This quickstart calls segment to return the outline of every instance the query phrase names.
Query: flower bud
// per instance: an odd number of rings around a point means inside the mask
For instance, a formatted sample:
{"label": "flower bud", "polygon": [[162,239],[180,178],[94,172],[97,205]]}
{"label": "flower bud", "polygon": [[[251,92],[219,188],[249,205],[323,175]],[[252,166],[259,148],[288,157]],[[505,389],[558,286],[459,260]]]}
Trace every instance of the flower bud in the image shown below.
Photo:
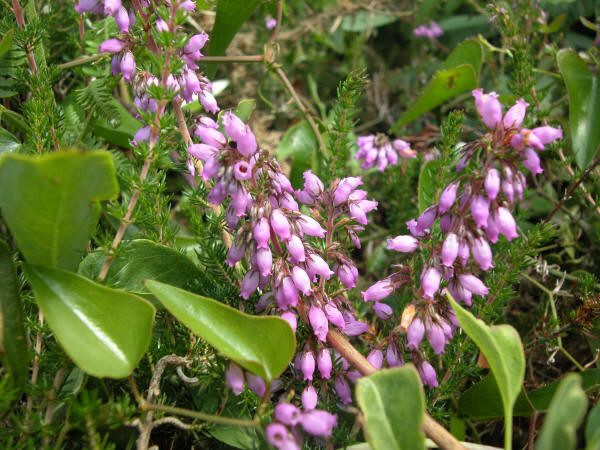
{"label": "flower bud", "polygon": [[328,330],[328,321],[326,316],[324,312],[319,308],[315,306],[312,306],[309,311],[308,315],[310,324],[313,329],[314,333],[318,340],[324,342],[326,338]]}
{"label": "flower bud", "polygon": [[203,48],[209,38],[208,34],[201,32],[203,33],[193,35],[188,41],[188,42],[184,47],[184,52],[189,54],[197,51]]}
{"label": "flower bud", "polygon": [[245,256],[245,246],[243,242],[237,243],[235,241],[229,249],[228,254],[226,261],[229,266],[232,267]]}
{"label": "flower bud", "polygon": [[400,235],[393,238],[387,238],[387,250],[394,250],[400,252],[413,252],[417,248],[419,243],[417,239],[410,235]]}
{"label": "flower bud", "polygon": [[236,396],[244,391],[244,375],[242,369],[238,366],[235,363],[231,362],[228,367],[225,373],[226,382]]}
{"label": "flower bud", "polygon": [[297,289],[305,295],[308,295],[312,293],[311,285],[310,280],[305,270],[298,266],[294,266],[292,270],[292,278]]}
{"label": "flower bud", "polygon": [[275,406],[274,415],[277,420],[285,425],[294,426],[299,422],[301,411],[298,407],[290,403],[280,403]]}
{"label": "flower bud", "polygon": [[423,383],[427,385],[431,388],[434,388],[438,386],[438,384],[435,370],[428,361],[423,361],[418,367],[418,371],[421,377]]}
{"label": "flower bud", "polygon": [[365,302],[370,301],[378,301],[383,299],[389,296],[394,290],[394,285],[390,280],[386,278],[377,282],[371,286],[365,291],[362,291],[363,299]]}
{"label": "flower bud", "polygon": [[480,237],[474,240],[471,245],[471,252],[474,258],[481,268],[484,271],[494,267],[492,260],[493,258],[492,252],[490,247],[486,240]]}
{"label": "flower bud", "polygon": [[130,20],[129,13],[125,8],[121,6],[118,10],[114,16],[117,26],[122,33],[128,33],[129,31]]}
{"label": "flower bud", "polygon": [[387,348],[386,355],[386,359],[389,367],[396,367],[403,366],[404,362],[402,357],[399,353],[397,348],[395,344],[389,343]]}
{"label": "flower bud", "polygon": [[329,437],[327,436],[331,436],[333,428],[337,425],[337,416],[321,410],[313,410],[301,414],[300,423],[306,432],[312,435]]}
{"label": "flower bud", "polygon": [[314,356],[311,351],[304,351],[301,358],[301,370],[305,381],[307,380],[312,381],[315,368],[315,361]]}
{"label": "flower bud", "polygon": [[289,240],[285,243],[288,251],[290,255],[290,259],[291,259],[293,263],[297,263],[304,262],[306,258],[305,255],[304,245],[301,239],[296,235],[291,235]]}
{"label": "flower bud", "polygon": [[291,237],[290,232],[290,225],[288,220],[283,212],[279,209],[274,209],[271,214],[270,219],[270,223],[273,230],[283,241],[287,240]]}
{"label": "flower bud", "polygon": [[459,248],[458,236],[454,233],[449,233],[443,243],[441,252],[442,260],[442,264],[448,267],[453,267],[455,261],[457,257]]}
{"label": "flower bud", "polygon": [[273,264],[272,253],[269,247],[263,248],[257,250],[256,255],[256,267],[259,271],[261,276],[265,277],[271,274],[272,262]]}
{"label": "flower bud", "polygon": [[499,191],[500,187],[500,175],[497,169],[491,168],[488,172],[485,179],[484,186],[488,197],[491,201],[495,200]]}
{"label": "flower bud", "polygon": [[310,253],[306,261],[306,265],[307,271],[310,277],[316,282],[316,275],[319,275],[323,277],[328,280],[330,279],[331,275],[333,275],[333,271],[331,271],[327,263],[318,255],[314,253]]}
{"label": "flower bud", "polygon": [[488,221],[490,202],[484,196],[480,195],[476,195],[472,201],[471,206],[471,212],[473,219],[479,228],[487,226],[487,219]]}
{"label": "flower bud", "polygon": [[[281,284],[281,299],[284,303],[284,306],[296,306],[298,302],[299,296],[298,291],[291,277],[284,277]],[[282,304],[278,306],[283,307]]]}
{"label": "flower bud", "polygon": [[497,213],[495,220],[499,233],[503,234],[507,239],[509,241],[519,236],[516,227],[516,223],[512,215],[509,210],[503,207],[499,207]]}
{"label": "flower bud", "polygon": [[303,233],[307,235],[321,238],[325,238],[325,231],[317,221],[311,217],[303,214],[299,218],[298,223]]}
{"label": "flower bud", "polygon": [[445,337],[443,329],[439,325],[434,323],[427,330],[427,337],[430,345],[434,351],[435,355],[443,353],[445,344]]}
{"label": "flower bud", "polygon": [[318,399],[317,393],[315,389],[312,385],[307,385],[303,391],[301,396],[302,400],[302,405],[305,411],[309,411],[315,409],[317,405]]}
{"label": "flower bud", "polygon": [[243,280],[242,280],[240,296],[247,300],[254,291],[258,288],[259,280],[259,273],[255,269],[251,269],[245,276]]}
{"label": "flower bud", "polygon": [[373,308],[377,315],[380,319],[385,320],[389,319],[393,314],[393,309],[388,305],[384,303],[376,302],[375,303],[373,307]]}
{"label": "flower bud", "polygon": [[342,375],[335,377],[334,384],[335,390],[341,401],[345,405],[349,405],[352,401],[351,390],[346,378]]}
{"label": "flower bud", "polygon": [[266,390],[266,386],[264,380],[260,376],[253,374],[249,372],[246,372],[246,381],[249,388],[257,395],[262,398],[264,395]]}
{"label": "flower bud", "polygon": [[287,445],[290,440],[287,430],[285,426],[279,423],[274,422],[268,425],[265,430],[267,439],[269,443],[278,449],[283,448]]}
{"label": "flower bud", "polygon": [[556,128],[548,126],[538,127],[533,129],[532,132],[538,139],[544,145],[558,139],[562,139],[563,137],[562,129],[560,127]]}
{"label": "flower bud", "polygon": [[383,354],[381,350],[377,349],[373,349],[369,354],[366,359],[377,369],[381,369],[383,362]]}
{"label": "flower bud", "polygon": [[407,330],[407,346],[409,349],[416,350],[418,349],[419,345],[423,338],[425,333],[425,328],[422,320],[418,317],[412,321]]}
{"label": "flower bud", "polygon": [[340,205],[348,200],[349,196],[354,189],[363,183],[361,177],[348,177],[343,179],[342,179],[336,188],[333,193],[333,200],[335,207]]}
{"label": "flower bud", "polygon": [[440,196],[440,198],[438,206],[438,210],[439,214],[442,214],[449,210],[453,205],[456,199],[457,191],[459,184],[457,181],[448,185],[444,190]]}
{"label": "flower bud", "polygon": [[302,174],[305,180],[304,185],[304,190],[310,194],[315,197],[319,196],[323,191],[324,187],[322,182],[317,176],[312,173],[312,170],[307,170]]}
{"label": "flower bud", "polygon": [[126,43],[117,39],[108,39],[100,44],[98,48],[99,52],[104,53],[117,53],[123,50],[127,45]]}
{"label": "flower bud", "polygon": [[471,92],[475,98],[476,107],[482,120],[487,127],[492,130],[496,128],[502,122],[502,107],[498,99],[498,95],[494,92],[485,95],[481,89],[478,89]]}
{"label": "flower bud", "polygon": [[295,313],[288,311],[287,312],[283,312],[280,317],[288,322],[288,323],[295,334],[297,327],[297,318],[295,314]]}
{"label": "flower bud", "polygon": [[530,170],[534,176],[543,172],[540,163],[540,159],[536,151],[532,147],[527,147],[524,151],[524,155],[525,159],[522,162],[523,166]]}
{"label": "flower bud", "polygon": [[428,267],[423,273],[421,280],[421,286],[423,290],[423,294],[425,298],[433,299],[434,294],[438,291],[441,279],[441,274],[437,268],[433,267]]}
{"label": "flower bud", "polygon": [[111,16],[115,15],[122,5],[121,4],[121,0],[104,0],[104,14],[107,15],[111,15]]}
{"label": "flower bud", "polygon": [[418,232],[424,232],[430,228],[433,224],[437,216],[437,210],[436,206],[431,206],[426,209],[422,213],[417,220],[416,228]]}
{"label": "flower bud", "polygon": [[327,303],[324,308],[327,317],[330,323],[341,328],[345,327],[346,323],[341,312],[337,308],[336,306],[331,303]]}
{"label": "flower bud", "polygon": [[466,289],[474,294],[484,296],[488,294],[489,290],[481,280],[475,276],[471,274],[460,274],[458,277],[460,284]]}
{"label": "flower bud", "polygon": [[254,224],[253,229],[253,236],[257,244],[258,249],[264,248],[268,248],[268,244],[270,237],[270,229],[269,224],[266,218],[262,217]]}
{"label": "flower bud", "polygon": [[517,100],[515,105],[510,108],[505,115],[503,120],[503,124],[505,128],[519,128],[523,121],[525,116],[526,110],[529,104],[522,99]]}
{"label": "flower bud", "polygon": [[317,366],[321,375],[322,379],[329,379],[331,375],[332,365],[331,355],[329,349],[323,347],[319,352],[317,356]]}

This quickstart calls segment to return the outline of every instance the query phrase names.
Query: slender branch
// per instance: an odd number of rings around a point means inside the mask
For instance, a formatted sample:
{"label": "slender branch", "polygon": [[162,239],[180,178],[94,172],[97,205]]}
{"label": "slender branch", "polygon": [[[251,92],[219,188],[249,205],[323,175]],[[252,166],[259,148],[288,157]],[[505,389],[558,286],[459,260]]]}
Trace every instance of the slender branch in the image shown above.
{"label": "slender branch", "polygon": [[[330,330],[327,335],[327,340],[332,346],[342,356],[363,375],[366,376],[377,370],[357,349],[340,334],[336,331]],[[465,447],[449,432],[426,413],[425,412],[422,428],[423,432],[439,446],[442,450],[465,450]]]}
{"label": "slender branch", "polygon": [[94,54],[96,55],[87,56],[76,59],[62,64],[57,65],[56,67],[61,70],[85,64],[96,61],[101,59],[106,56],[102,54]]}
{"label": "slender branch", "polygon": [[253,421],[219,416],[203,413],[182,408],[163,405],[153,404],[146,402],[142,402],[141,408],[145,410],[160,411],[187,417],[198,419],[205,421],[227,425],[247,427],[256,427],[257,423]]}
{"label": "slender branch", "polygon": [[[600,162],[600,156],[592,162],[577,181],[573,184],[569,190],[563,197],[547,217],[543,223],[548,223],[553,216],[562,206],[567,199],[571,197],[574,191],[580,186],[583,181],[594,169]],[[585,190],[583,191],[591,198],[590,194]],[[583,190],[583,184],[582,187]]]}
{"label": "slender branch", "polygon": [[[44,320],[43,314],[40,309],[38,313],[38,318],[40,326],[40,330],[36,336],[35,351],[34,359],[32,369],[31,382],[32,386],[36,384],[39,371],[39,364],[41,351],[42,341],[42,328]],[[30,395],[27,400],[26,409],[26,414],[25,421],[26,421],[33,405],[33,395]]]}
{"label": "slender branch", "polygon": [[318,143],[319,148],[324,156],[327,154],[327,149],[324,141],[318,127],[309,111],[300,98],[289,80],[283,71],[280,67],[275,66],[274,69],[277,74],[280,78],[290,94],[297,105],[301,112],[305,117],[311,127],[316,138]]}
{"label": "slender branch", "polygon": [[[131,223],[131,218],[140,194],[140,189],[136,188],[133,192],[126,213],[121,222],[118,230],[111,245],[112,253],[107,256],[98,277],[101,282],[106,278],[110,265],[114,259],[115,255],[115,251],[123,237],[127,228]],[[140,183],[144,182],[148,174],[151,162],[151,160],[149,159],[144,162],[140,175]]]}
{"label": "slender branch", "polygon": [[[23,30],[24,24],[23,12],[18,0],[12,0],[13,10],[18,25],[20,30]],[[37,72],[38,68],[33,54],[32,49],[28,48],[27,51],[27,55],[30,67],[33,72]]]}

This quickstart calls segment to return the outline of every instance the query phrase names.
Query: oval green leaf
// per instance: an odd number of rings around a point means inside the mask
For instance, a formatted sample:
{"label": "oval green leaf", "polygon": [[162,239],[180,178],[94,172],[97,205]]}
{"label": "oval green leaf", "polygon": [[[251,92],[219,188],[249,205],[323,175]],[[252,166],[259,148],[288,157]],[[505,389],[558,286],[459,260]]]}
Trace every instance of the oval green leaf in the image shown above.
{"label": "oval green leaf", "polygon": [[5,220],[19,248],[28,263],[70,270],[76,269],[90,237],[96,226],[100,213],[99,201],[117,198],[119,190],[111,155],[104,151],[94,151],[85,153],[73,151],[62,151],[53,154],[37,157],[14,154],[4,154],[0,159],[0,205]]}
{"label": "oval green leaf", "polygon": [[569,374],[561,382],[552,400],[549,410],[547,414],[540,434],[536,442],[535,450],[566,450],[575,449],[577,441],[576,433],[579,426],[582,422],[587,408],[587,398],[581,386],[581,378],[576,374]]}
{"label": "oval green leaf", "polygon": [[295,335],[287,322],[279,317],[257,317],[243,313],[227,305],[154,280],[150,280],[145,283],[148,288],[175,317],[225,356],[231,359],[244,368],[260,376],[267,381],[273,380],[286,369],[295,352]]}
{"label": "oval green leaf", "polygon": [[365,433],[372,448],[376,450],[382,449],[391,450],[401,449],[414,450],[425,448],[425,439],[419,428],[423,422],[425,402],[422,385],[419,375],[412,365],[402,367],[380,370],[366,377],[360,378],[357,383],[356,394],[358,402],[364,416]]}
{"label": "oval green leaf", "polygon": [[[200,270],[189,258],[177,250],[145,239],[138,239],[131,241],[126,241],[121,244],[118,254],[112,262],[105,280],[106,284],[112,287],[130,292],[143,293],[150,292],[142,282],[151,278],[177,287],[186,288],[201,275]],[[93,252],[85,258],[79,268],[79,273],[90,278],[97,277],[106,258],[103,252]]]}
{"label": "oval green leaf", "polygon": [[402,115],[389,131],[392,133],[396,132],[403,126],[411,122],[423,114],[435,108],[459,94],[477,87],[480,68],[483,56],[483,51],[479,42],[472,40],[466,40],[455,48],[413,104]]}
{"label": "oval green leaf", "polygon": [[521,389],[525,371],[525,360],[520,337],[516,330],[508,325],[487,326],[484,322],[476,318],[469,312],[457,304],[448,293],[447,295],[460,324],[464,331],[475,343],[487,359],[501,396],[504,410],[505,424],[505,445],[506,449],[511,449],[512,423],[512,413],[514,404]]}
{"label": "oval green leaf", "polygon": [[122,378],[131,374],[148,347],[152,332],[152,325],[155,309],[150,303],[137,296],[103,286],[71,272],[26,264],[24,267],[25,273],[33,288],[37,302],[57,340],[71,359],[83,370],[89,374],[98,377]]}
{"label": "oval green leaf", "polygon": [[279,144],[277,151],[277,157],[282,161],[288,158],[292,159],[290,174],[290,180],[293,187],[298,189],[302,187],[303,181],[302,173],[313,166],[313,153],[317,147],[317,140],[312,129],[307,121],[304,120],[291,126],[285,133]]}
{"label": "oval green leaf", "polygon": [[600,74],[593,74],[584,61],[573,50],[563,49],[558,52],[557,57],[558,66],[566,85],[569,98],[571,140],[575,159],[580,168],[584,169],[591,162],[600,146],[600,127],[598,127],[598,119],[600,115]]}
{"label": "oval green leaf", "polygon": [[0,357],[2,364],[9,374],[14,386],[20,388],[26,384],[29,375],[27,342],[25,338],[25,331],[23,321],[23,311],[21,301],[18,292],[17,278],[9,249],[4,242],[0,241]]}

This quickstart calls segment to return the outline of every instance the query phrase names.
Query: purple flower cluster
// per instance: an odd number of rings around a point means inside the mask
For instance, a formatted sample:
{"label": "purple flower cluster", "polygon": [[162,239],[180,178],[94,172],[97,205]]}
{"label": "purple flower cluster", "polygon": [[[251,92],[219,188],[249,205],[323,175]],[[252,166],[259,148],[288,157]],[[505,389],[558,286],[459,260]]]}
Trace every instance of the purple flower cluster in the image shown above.
{"label": "purple flower cluster", "polygon": [[[534,175],[542,172],[536,151],[544,150],[544,145],[562,137],[561,129],[547,126],[532,129],[521,128],[528,104],[521,99],[503,115],[501,105],[495,93],[485,94],[480,89],[473,92],[478,113],[490,132],[483,140],[463,146],[463,157],[459,163],[457,171],[461,172],[472,159],[476,149],[484,150],[481,168],[473,170],[469,175],[462,174],[442,191],[438,203],[425,209],[417,219],[412,219],[406,224],[410,234],[388,239],[388,249],[409,254],[420,247],[428,248],[428,256],[421,272],[419,286],[415,291],[418,299],[404,311],[401,328],[406,332],[406,347],[416,363],[424,383],[434,387],[437,383],[434,370],[418,350],[425,335],[435,354],[442,354],[458,325],[454,313],[440,293],[444,293],[443,286],[456,299],[470,306],[474,295],[485,297],[490,290],[474,272],[484,272],[494,267],[490,243],[496,243],[500,234],[510,241],[518,236],[517,226],[511,211],[515,198],[521,199],[526,185],[526,177],[519,167],[519,162]],[[378,301],[384,299],[402,284],[406,283],[408,269],[404,268],[372,286],[362,293],[365,301]],[[442,238],[437,241],[432,239],[432,230],[437,220]]]}
{"label": "purple flower cluster", "polygon": [[300,447],[297,442],[297,437],[301,436],[299,426],[310,435],[317,436],[327,437],[331,436],[333,428],[337,425],[337,416],[322,410],[312,409],[303,411],[291,403],[281,402],[275,408],[274,416],[276,420],[266,427],[266,433],[269,443],[279,450],[299,450]]}
{"label": "purple flower cluster", "polygon": [[363,161],[361,168],[365,170],[376,166],[379,171],[383,171],[389,165],[395,166],[398,163],[399,157],[406,158],[415,158],[418,153],[411,149],[409,144],[401,139],[396,139],[391,142],[386,135],[380,133],[378,134],[358,137],[357,144],[359,148],[354,158]]}
{"label": "purple flower cluster", "polygon": [[422,24],[413,30],[413,35],[420,37],[425,37],[432,40],[444,34],[444,33],[439,24],[433,21],[428,25]]}

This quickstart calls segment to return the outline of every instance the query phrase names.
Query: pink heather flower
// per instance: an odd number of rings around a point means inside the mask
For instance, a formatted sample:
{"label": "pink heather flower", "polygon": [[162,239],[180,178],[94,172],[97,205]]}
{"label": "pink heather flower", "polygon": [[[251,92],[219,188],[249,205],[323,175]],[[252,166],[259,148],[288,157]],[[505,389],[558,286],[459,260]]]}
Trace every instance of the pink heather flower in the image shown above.
{"label": "pink heather flower", "polygon": [[217,148],[211,146],[206,144],[191,144],[188,148],[188,153],[198,159],[205,162],[210,158],[218,151]]}
{"label": "pink heather flower", "polygon": [[417,158],[417,153],[415,150],[411,149],[409,143],[401,139],[397,139],[391,142],[393,147],[397,151],[400,156],[404,158]]}
{"label": "pink heather flower", "polygon": [[[362,225],[365,225],[369,222],[365,214],[377,208],[378,202],[373,200],[361,200],[363,201],[351,202],[349,206],[349,215],[357,222]],[[349,198],[352,199],[352,194]]]}
{"label": "pink heather flower", "polygon": [[301,415],[300,422],[305,431],[312,435],[329,437],[327,436],[331,436],[333,428],[337,425],[337,416],[321,410],[313,410],[304,413]]}
{"label": "pink heather flower", "polygon": [[449,233],[443,243],[441,254],[442,258],[442,264],[448,267],[452,267],[458,255],[459,245],[458,238],[455,233]]}
{"label": "pink heather flower", "polygon": [[443,329],[439,325],[434,323],[428,328],[427,333],[427,337],[430,345],[434,351],[435,355],[443,353],[446,341]]}
{"label": "pink heather flower", "polygon": [[343,179],[342,179],[336,188],[333,193],[333,201],[335,206],[338,206],[344,203],[348,200],[349,196],[354,189],[363,183],[361,177],[348,177]]}
{"label": "pink heather flower", "polygon": [[366,291],[362,291],[363,299],[365,302],[370,301],[378,301],[383,299],[389,296],[394,290],[394,286],[390,279],[385,279],[377,282],[368,288]]}
{"label": "pink heather flower", "polygon": [[496,215],[493,213],[489,216],[486,230],[486,234],[490,242],[495,243],[498,241],[499,231],[497,223]]}
{"label": "pink heather flower", "polygon": [[321,180],[317,176],[312,173],[312,170],[307,170],[302,174],[305,180],[304,185],[304,190],[310,194],[315,197],[319,196],[324,190],[324,186]]}
{"label": "pink heather flower", "polygon": [[301,370],[305,381],[307,380],[312,381],[315,368],[315,361],[314,356],[311,351],[304,351],[301,358],[300,363]]}
{"label": "pink heather flower", "polygon": [[151,134],[151,129],[148,125],[144,127],[140,128],[135,134],[132,141],[132,145],[136,146],[137,147],[138,146],[140,142],[147,142],[150,140]]}
{"label": "pink heather flower", "polygon": [[123,77],[126,81],[131,82],[131,77],[135,71],[136,65],[134,57],[131,51],[126,51],[121,60],[120,65],[121,72],[123,75]]}
{"label": "pink heather flower", "polygon": [[502,181],[502,190],[508,201],[511,203],[514,201],[514,189],[512,181],[506,179]]}
{"label": "pink heather flower", "polygon": [[526,109],[530,105],[522,99],[517,100],[515,105],[510,108],[505,115],[503,120],[503,124],[505,128],[519,128],[523,121],[526,113]]}
{"label": "pink heather flower", "polygon": [[282,299],[286,305],[292,306],[296,306],[298,302],[299,297],[298,290],[295,285],[291,277],[284,277],[281,284],[281,293]]}
{"label": "pink heather flower", "polygon": [[394,250],[400,252],[413,252],[417,248],[419,243],[417,239],[410,235],[400,235],[394,238],[387,238],[387,250]]}
{"label": "pink heather flower", "polygon": [[293,263],[297,263],[304,262],[306,259],[305,254],[304,245],[301,239],[296,235],[291,235],[290,239],[286,242],[286,246],[289,253],[291,259]]}
{"label": "pink heather flower", "polygon": [[423,361],[418,367],[418,371],[421,377],[423,383],[427,385],[431,388],[434,388],[438,386],[438,384],[435,370],[428,361]]}
{"label": "pink heather flower", "polygon": [[305,295],[311,295],[312,291],[309,277],[305,270],[298,266],[294,266],[292,270],[292,278],[297,289]]}
{"label": "pink heather flower", "polygon": [[467,290],[474,294],[484,296],[488,294],[489,290],[481,280],[475,276],[471,274],[460,274],[458,277],[460,284]]}
{"label": "pink heather flower", "polygon": [[349,385],[346,379],[343,375],[340,375],[335,378],[334,383],[335,390],[341,401],[345,405],[349,405],[352,401],[351,390]]}
{"label": "pink heather flower", "polygon": [[280,403],[275,406],[274,415],[277,420],[285,425],[294,426],[299,422],[301,411],[298,407],[290,403]]}
{"label": "pink heather flower", "polygon": [[288,432],[285,426],[279,423],[270,423],[266,428],[266,433],[267,439],[271,445],[278,449],[282,449],[289,441],[294,442],[288,437]]}
{"label": "pink heather flower", "polygon": [[373,307],[373,308],[379,318],[383,320],[387,320],[388,319],[392,316],[393,312],[392,308],[388,305],[384,303],[376,302],[375,303]]}
{"label": "pink heather flower", "polygon": [[425,299],[426,298],[432,299],[435,293],[438,291],[441,279],[441,273],[437,268],[433,267],[428,267],[423,273],[421,280],[421,286],[423,290]]}
{"label": "pink heather flower", "polygon": [[423,212],[417,219],[416,228],[417,232],[424,232],[428,231],[433,224],[438,215],[437,206],[431,206],[426,209]]}
{"label": "pink heather flower", "polygon": [[548,126],[543,126],[541,127],[537,127],[532,130],[532,134],[536,136],[540,142],[544,145],[551,142],[555,140],[562,139],[563,137],[562,129],[560,127],[556,128]]}
{"label": "pink heather flower", "polygon": [[87,13],[85,12],[102,13],[103,11],[103,6],[100,0],[81,0],[78,5],[75,5],[74,8],[78,13]]}
{"label": "pink heather flower", "polygon": [[265,277],[271,274],[271,270],[273,261],[272,254],[270,248],[262,248],[257,250],[256,255],[256,266],[260,272],[261,276]]}
{"label": "pink heather flower", "polygon": [[476,90],[472,91],[475,101],[476,107],[485,125],[492,130],[496,128],[502,122],[502,107],[498,99],[498,95],[494,92],[485,95],[481,89]]}
{"label": "pink heather flower", "polygon": [[179,9],[182,9],[189,12],[195,10],[196,6],[195,1],[193,0],[184,0],[183,2],[179,4]]}
{"label": "pink heather flower", "polygon": [[485,179],[484,186],[488,197],[491,201],[495,200],[499,191],[500,187],[500,175],[497,169],[491,168],[488,172]]}
{"label": "pink heather flower", "polygon": [[321,375],[322,379],[328,379],[331,375],[332,365],[332,361],[330,351],[326,348],[321,349],[317,355],[317,366]]}
{"label": "pink heather flower", "polygon": [[295,334],[297,327],[297,318],[295,314],[295,313],[288,311],[287,312],[283,312],[280,317],[288,322],[288,323],[294,332]]}
{"label": "pink heather flower", "polygon": [[481,237],[479,237],[472,242],[471,247],[471,252],[474,258],[481,268],[484,271],[494,267],[492,260],[493,258],[492,252],[490,247],[487,241]]}
{"label": "pink heather flower", "polygon": [[240,296],[247,300],[254,291],[258,288],[259,280],[259,273],[256,269],[251,269],[245,276],[241,284],[241,291]]}
{"label": "pink heather flower", "polygon": [[288,220],[283,212],[279,209],[274,209],[271,214],[270,219],[270,223],[273,230],[283,241],[287,240],[291,237],[290,230],[290,225]]}
{"label": "pink heather flower", "polygon": [[199,136],[202,141],[206,144],[213,147],[218,149],[223,147],[227,142],[226,138],[217,130],[212,128],[204,127],[196,127],[195,131],[195,135]]}
{"label": "pink heather flower", "polygon": [[449,210],[453,205],[456,199],[457,191],[459,184],[457,181],[448,185],[441,194],[438,206],[438,210],[439,214],[442,214]]}
{"label": "pink heather flower", "polygon": [[216,114],[220,109],[217,104],[216,100],[212,93],[206,90],[202,90],[199,94],[199,99],[201,104],[206,111],[211,113]]}
{"label": "pink heather flower", "polygon": [[264,381],[261,377],[246,371],[246,381],[248,386],[254,393],[260,397],[264,395],[266,390],[266,386]]}
{"label": "pink heather flower", "polygon": [[203,33],[193,35],[188,41],[188,42],[184,47],[184,52],[189,54],[197,51],[203,48],[209,38],[208,34],[201,32]]}
{"label": "pink heather flower", "polygon": [[271,30],[275,28],[277,24],[277,20],[271,16],[266,16],[265,19],[265,28],[266,26],[267,30]]}
{"label": "pink heather flower", "polygon": [[237,149],[243,156],[248,157],[252,156],[256,152],[258,147],[255,135],[247,125],[246,127],[246,133],[241,136],[237,141]]}
{"label": "pink heather flower", "polygon": [[354,369],[349,371],[346,374],[347,379],[354,383],[356,383],[362,376],[360,372],[357,371],[359,370]]}
{"label": "pink heather flower", "polygon": [[487,220],[488,220],[490,204],[488,199],[481,195],[476,195],[472,201],[471,206],[471,214],[478,228],[487,226]]}
{"label": "pink heather flower", "polygon": [[303,409],[307,411],[315,409],[317,405],[318,399],[317,393],[315,389],[312,385],[307,385],[303,391],[301,396]]}
{"label": "pink heather flower", "polygon": [[377,349],[373,349],[369,354],[366,359],[377,369],[381,369],[383,362],[383,354],[381,350]]}
{"label": "pink heather flower", "polygon": [[425,333],[425,328],[422,320],[417,317],[411,322],[407,329],[407,346],[409,349],[416,350],[418,349],[419,345],[423,338]]}
{"label": "pink heather flower", "polygon": [[323,342],[326,340],[328,329],[328,321],[326,316],[324,312],[318,307],[312,306],[309,311],[308,315],[310,324],[313,329],[314,333],[318,340]]}
{"label": "pink heather flower", "polygon": [[516,227],[516,223],[512,215],[509,210],[503,207],[499,207],[497,212],[495,220],[499,233],[503,234],[510,242],[513,238],[518,238],[518,233]]}
{"label": "pink heather flower", "polygon": [[522,162],[523,166],[530,170],[534,175],[542,173],[543,171],[540,164],[540,159],[537,153],[534,149],[530,147],[526,147],[524,151],[524,155],[525,159]]}
{"label": "pink heather flower", "polygon": [[233,140],[237,142],[246,132],[246,126],[242,120],[231,111],[226,111],[222,117],[222,121],[224,129],[228,136]]}
{"label": "pink heather flower", "polygon": [[298,223],[303,233],[307,235],[321,238],[325,238],[325,231],[317,221],[311,217],[303,214],[299,218]]}
{"label": "pink heather flower", "polygon": [[248,161],[240,160],[234,164],[234,177],[239,181],[246,180],[252,178],[252,172],[253,166]]}
{"label": "pink heather flower", "polygon": [[316,282],[316,275],[320,275],[326,279],[329,280],[331,276],[334,272],[330,270],[328,264],[318,255],[314,253],[310,253],[306,261],[306,265],[307,271],[312,280]]}
{"label": "pink heather flower", "polygon": [[459,242],[458,253],[458,258],[460,262],[463,267],[467,264],[469,256],[469,247],[465,240],[461,239]]}
{"label": "pink heather flower", "polygon": [[129,33],[130,20],[129,13],[122,5],[114,16],[117,26],[122,33]]}
{"label": "pink heather flower", "polygon": [[114,76],[118,76],[121,71],[120,66],[120,58],[119,56],[115,54],[111,60],[111,74]]}
{"label": "pink heather flower", "polygon": [[126,43],[117,39],[108,39],[100,44],[98,48],[99,52],[104,53],[117,53],[123,50],[127,45]]}
{"label": "pink heather flower", "polygon": [[227,260],[226,261],[229,266],[232,267],[244,257],[245,253],[245,246],[243,242],[238,243],[234,242],[230,248],[229,248]]}
{"label": "pink heather flower", "polygon": [[352,317],[350,318],[346,317],[346,324],[343,328],[342,331],[349,336],[357,336],[367,331],[369,327],[367,323],[357,321]]}
{"label": "pink heather flower", "polygon": [[324,308],[326,315],[328,319],[332,324],[341,328],[345,327],[346,323],[342,314],[333,304],[327,303]]}
{"label": "pink heather flower", "polygon": [[268,244],[270,237],[270,228],[268,220],[264,217],[262,217],[254,224],[253,229],[253,236],[257,244],[258,249],[264,248],[268,248]]}
{"label": "pink heather flower", "polygon": [[117,12],[121,7],[121,0],[104,0],[104,13],[105,15],[109,15],[114,16]]}
{"label": "pink heather flower", "polygon": [[225,373],[226,380],[228,385],[236,396],[244,391],[244,375],[242,369],[234,363],[232,361],[228,366],[228,367]]}
{"label": "pink heather flower", "polygon": [[398,367],[404,365],[404,361],[402,357],[399,353],[397,348],[395,344],[389,343],[387,348],[386,355],[386,359],[389,367]]}

